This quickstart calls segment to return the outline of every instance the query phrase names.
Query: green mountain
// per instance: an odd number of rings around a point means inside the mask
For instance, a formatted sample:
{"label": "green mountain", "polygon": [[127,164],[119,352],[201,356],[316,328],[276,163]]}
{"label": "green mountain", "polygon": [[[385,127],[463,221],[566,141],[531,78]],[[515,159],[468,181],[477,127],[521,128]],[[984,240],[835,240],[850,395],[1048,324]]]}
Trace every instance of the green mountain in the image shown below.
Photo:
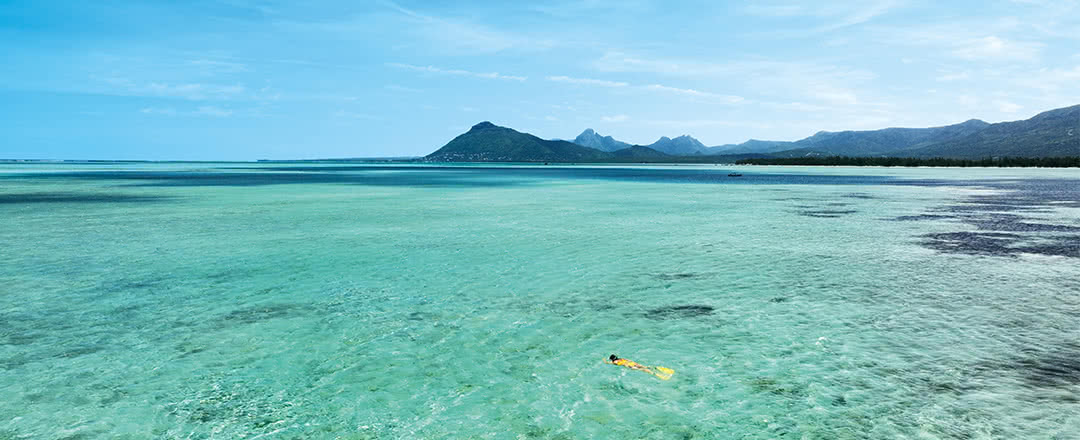
{"label": "green mountain", "polygon": [[699,140],[687,135],[682,135],[673,139],[665,136],[645,147],[670,155],[679,156],[687,156],[705,153],[707,148]]}
{"label": "green mountain", "polygon": [[658,158],[666,155],[644,147],[632,147],[610,152],[606,152],[565,141],[544,140],[528,133],[523,133],[485,121],[475,125],[467,132],[458,136],[438,150],[425,157],[425,160],[447,162],[594,162],[624,158]]}
{"label": "green mountain", "polygon": [[715,155],[736,155],[752,153],[769,153],[793,149],[798,147],[794,142],[786,141],[772,141],[751,139],[741,144],[728,144],[717,146],[707,148],[704,154]]}
{"label": "green mountain", "polygon": [[890,128],[868,131],[820,132],[810,137],[794,142],[791,149],[773,153],[779,157],[799,157],[811,155],[828,156],[890,156],[899,151],[927,146],[968,136],[983,130],[990,125],[984,121],[972,119],[962,123],[940,127],[922,128]]}
{"label": "green mountain", "polygon": [[671,156],[647,147],[641,146],[632,146],[610,152],[614,157],[623,158],[659,159],[660,158],[671,157]]}
{"label": "green mountain", "polygon": [[583,146],[607,152],[612,152],[631,147],[631,145],[614,139],[610,136],[602,136],[598,134],[592,129],[588,128],[575,138],[573,143]]}
{"label": "green mountain", "polygon": [[968,135],[933,144],[897,152],[893,155],[924,158],[933,157],[965,158],[969,159],[991,157],[1047,157],[1080,156],[1080,105],[1047,111],[1026,120],[991,124],[983,129]]}
{"label": "green mountain", "polygon": [[805,158],[843,156],[848,157],[891,157],[981,159],[989,157],[1023,157],[1030,158],[1080,156],[1080,105],[1043,112],[1027,120],[991,124],[975,119],[952,125],[927,128],[890,128],[866,131],[821,132],[796,142],[750,140],[745,143],[706,147],[694,138],[684,135],[673,139],[665,137],[648,146],[632,146],[588,129],[575,139],[575,143],[559,140],[546,140],[487,122],[479,123],[424,159],[431,161],[513,162],[596,162],[663,161],[714,162],[747,158]]}

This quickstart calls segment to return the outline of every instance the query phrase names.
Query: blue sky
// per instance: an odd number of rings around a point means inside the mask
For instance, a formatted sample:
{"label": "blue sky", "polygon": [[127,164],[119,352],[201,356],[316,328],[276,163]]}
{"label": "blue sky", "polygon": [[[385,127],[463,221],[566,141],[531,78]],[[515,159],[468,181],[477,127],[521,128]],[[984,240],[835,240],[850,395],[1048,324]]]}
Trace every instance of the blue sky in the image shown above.
{"label": "blue sky", "polygon": [[817,2],[680,2],[637,0],[596,0],[535,2],[309,1],[214,0],[170,1],[7,1],[0,9],[0,158],[230,160],[425,155],[483,119],[548,138],[572,138],[588,127],[626,142],[647,144],[662,136],[690,134],[710,146],[756,139],[795,140],[823,130],[945,125],[976,117],[992,122],[1027,118],[1048,109],[1080,104],[1080,2],[1028,0],[956,2],[897,0]]}

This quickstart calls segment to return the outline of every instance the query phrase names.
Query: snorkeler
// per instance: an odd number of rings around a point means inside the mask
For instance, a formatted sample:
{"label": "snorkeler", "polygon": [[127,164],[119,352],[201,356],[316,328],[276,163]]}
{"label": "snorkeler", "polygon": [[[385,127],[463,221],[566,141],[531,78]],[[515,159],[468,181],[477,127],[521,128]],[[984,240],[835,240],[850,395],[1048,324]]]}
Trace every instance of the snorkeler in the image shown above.
{"label": "snorkeler", "polygon": [[[615,354],[611,354],[609,358],[605,362],[610,364],[628,367],[632,369],[646,372],[664,380],[669,380],[674,372],[672,369],[663,367],[649,367],[642,365],[631,360],[619,358]],[[656,371],[652,370],[655,368]]]}

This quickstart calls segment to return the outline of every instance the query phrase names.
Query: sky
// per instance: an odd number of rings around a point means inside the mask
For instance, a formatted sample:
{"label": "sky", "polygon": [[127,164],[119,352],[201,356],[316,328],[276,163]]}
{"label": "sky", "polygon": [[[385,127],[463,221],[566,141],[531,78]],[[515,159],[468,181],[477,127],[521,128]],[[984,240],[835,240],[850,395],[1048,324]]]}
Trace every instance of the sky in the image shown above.
{"label": "sky", "polygon": [[587,127],[629,143],[648,144],[663,136],[691,135],[710,146],[756,139],[797,140],[820,131],[939,126],[976,118],[992,122],[1026,119],[1042,111],[1080,104],[1080,1],[1004,0],[997,1],[863,0],[829,2],[592,0],[538,2],[373,0],[288,1],[264,0],[116,1],[0,0],[0,159],[66,159],[235,160],[410,156],[429,154],[482,120],[548,138],[572,139]]}

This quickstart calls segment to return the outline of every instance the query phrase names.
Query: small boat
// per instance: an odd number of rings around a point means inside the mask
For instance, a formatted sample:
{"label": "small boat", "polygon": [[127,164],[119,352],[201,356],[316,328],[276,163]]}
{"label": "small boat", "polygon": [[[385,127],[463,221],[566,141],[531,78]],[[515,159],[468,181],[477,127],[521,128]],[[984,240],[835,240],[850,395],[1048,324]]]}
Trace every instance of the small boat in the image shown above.
{"label": "small boat", "polygon": [[740,173],[730,173],[726,176],[731,177],[741,177],[744,176]]}

